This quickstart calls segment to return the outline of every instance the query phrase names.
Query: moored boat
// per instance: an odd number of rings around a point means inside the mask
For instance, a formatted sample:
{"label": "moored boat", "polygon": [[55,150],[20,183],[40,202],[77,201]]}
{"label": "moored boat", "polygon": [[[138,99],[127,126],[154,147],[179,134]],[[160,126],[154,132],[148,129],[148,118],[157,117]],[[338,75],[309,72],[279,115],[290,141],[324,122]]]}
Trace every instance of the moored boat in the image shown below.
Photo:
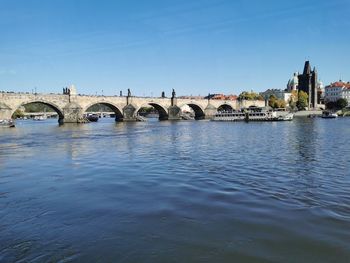
{"label": "moored boat", "polygon": [[98,115],[94,114],[88,114],[86,117],[87,120],[91,122],[97,122],[99,118]]}
{"label": "moored boat", "polygon": [[240,121],[289,121],[293,120],[294,114],[292,113],[288,113],[282,114],[275,111],[264,111],[259,111],[237,112],[233,111],[227,112],[228,111],[223,112],[219,112],[214,116],[212,120],[215,121],[233,121],[231,122]]}
{"label": "moored boat", "polygon": [[38,121],[42,121],[47,119],[47,116],[45,115],[41,115],[39,116],[35,116],[33,119],[33,120]]}
{"label": "moored boat", "polygon": [[15,127],[15,123],[14,120],[10,119],[6,119],[4,120],[0,120],[0,127],[9,128]]}
{"label": "moored boat", "polygon": [[284,121],[289,121],[293,120],[294,116],[294,114],[292,113],[287,113],[289,114],[279,116],[279,118],[278,116],[279,120]]}
{"label": "moored boat", "polygon": [[323,111],[322,115],[321,117],[326,119],[330,119],[337,118],[338,116],[338,114],[333,112],[327,111]]}

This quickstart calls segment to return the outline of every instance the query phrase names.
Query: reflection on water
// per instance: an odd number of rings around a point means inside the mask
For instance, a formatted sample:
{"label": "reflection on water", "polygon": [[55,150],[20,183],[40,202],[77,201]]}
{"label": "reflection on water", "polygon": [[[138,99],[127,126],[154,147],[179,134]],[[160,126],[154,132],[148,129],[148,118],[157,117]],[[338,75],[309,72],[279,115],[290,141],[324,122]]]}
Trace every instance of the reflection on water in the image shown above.
{"label": "reflection on water", "polygon": [[102,119],[98,123],[59,126],[56,121],[33,122],[29,121],[19,122],[15,129],[0,130],[0,262],[192,262],[246,262],[257,261],[280,262],[347,262],[350,257],[350,149],[348,142],[350,131],[350,119],[325,120],[300,118],[292,122],[266,123],[220,123],[203,121],[128,123],[116,123],[111,119]]}

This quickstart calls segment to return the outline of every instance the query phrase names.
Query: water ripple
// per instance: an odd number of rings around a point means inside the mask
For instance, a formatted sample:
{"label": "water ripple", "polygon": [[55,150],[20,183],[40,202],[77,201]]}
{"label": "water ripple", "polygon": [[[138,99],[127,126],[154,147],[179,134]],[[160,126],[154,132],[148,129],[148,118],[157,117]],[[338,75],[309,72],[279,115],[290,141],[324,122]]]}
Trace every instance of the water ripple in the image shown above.
{"label": "water ripple", "polygon": [[17,128],[0,133],[0,262],[145,262],[183,261],[232,262],[266,261],[271,262],[347,262],[350,257],[350,171],[348,139],[350,119],[344,118],[331,123],[327,120],[302,118],[286,123],[249,123],[175,122],[118,123],[105,119],[93,124],[59,126],[50,120],[45,123],[20,122]]}

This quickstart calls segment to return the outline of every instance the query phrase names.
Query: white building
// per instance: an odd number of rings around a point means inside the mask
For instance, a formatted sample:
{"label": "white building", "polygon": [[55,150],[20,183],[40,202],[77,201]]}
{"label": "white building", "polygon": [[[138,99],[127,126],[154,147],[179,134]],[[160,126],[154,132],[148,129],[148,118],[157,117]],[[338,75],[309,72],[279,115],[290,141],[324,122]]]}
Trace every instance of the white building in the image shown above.
{"label": "white building", "polygon": [[325,102],[330,102],[330,101],[334,102],[341,98],[346,99],[350,105],[350,82],[344,83],[346,82],[339,81],[338,82],[332,83],[329,85],[325,87],[325,98],[324,96]]}
{"label": "white building", "polygon": [[265,100],[266,101],[268,101],[271,95],[277,96],[276,97],[277,99],[281,99],[285,101],[287,105],[288,105],[291,95],[291,93],[287,91],[279,89],[269,89],[263,92],[259,93]]}

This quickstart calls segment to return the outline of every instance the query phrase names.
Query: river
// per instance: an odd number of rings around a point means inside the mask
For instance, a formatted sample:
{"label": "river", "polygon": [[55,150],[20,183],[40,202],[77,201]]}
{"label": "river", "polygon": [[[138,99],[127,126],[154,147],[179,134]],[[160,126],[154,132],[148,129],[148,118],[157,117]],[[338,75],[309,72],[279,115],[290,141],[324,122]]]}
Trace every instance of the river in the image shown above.
{"label": "river", "polygon": [[59,126],[55,119],[41,122],[19,121],[15,129],[0,129],[0,262],[350,262],[350,118],[339,118],[334,120],[297,118],[291,122],[261,123],[224,123],[201,121],[114,123],[113,119],[104,119],[96,123]]}

